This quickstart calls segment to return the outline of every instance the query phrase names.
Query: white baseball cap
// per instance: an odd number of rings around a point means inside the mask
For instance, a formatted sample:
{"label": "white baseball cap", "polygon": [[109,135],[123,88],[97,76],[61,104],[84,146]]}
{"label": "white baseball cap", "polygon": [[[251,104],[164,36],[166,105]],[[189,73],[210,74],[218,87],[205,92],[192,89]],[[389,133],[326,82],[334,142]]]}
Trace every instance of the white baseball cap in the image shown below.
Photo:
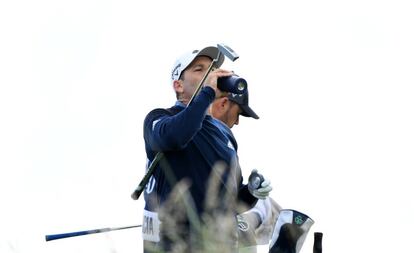
{"label": "white baseball cap", "polygon": [[[210,46],[200,50],[194,50],[185,54],[178,58],[174,65],[174,66],[171,73],[171,77],[172,81],[177,80],[180,78],[181,74],[194,60],[197,56],[206,56],[211,58],[212,59],[216,59],[219,53],[219,51],[217,47]],[[215,67],[218,68],[223,64],[224,60],[224,56],[220,52],[220,54],[219,58],[215,64]]]}

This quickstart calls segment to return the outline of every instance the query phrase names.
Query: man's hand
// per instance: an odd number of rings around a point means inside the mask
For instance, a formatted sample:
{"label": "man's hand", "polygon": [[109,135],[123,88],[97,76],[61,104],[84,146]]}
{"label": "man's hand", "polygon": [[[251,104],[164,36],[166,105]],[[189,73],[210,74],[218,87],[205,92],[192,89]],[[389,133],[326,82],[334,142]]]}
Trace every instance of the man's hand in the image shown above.
{"label": "man's hand", "polygon": [[222,91],[217,88],[217,79],[221,77],[230,76],[234,73],[233,72],[222,69],[213,69],[208,75],[204,83],[204,86],[208,86],[214,89],[216,94],[216,98],[219,98],[227,96],[228,93]]}
{"label": "man's hand", "polygon": [[248,188],[251,194],[255,197],[259,199],[264,199],[269,196],[270,191],[272,191],[272,188],[270,180],[264,179],[264,178],[261,174],[257,173],[257,169],[253,169],[250,176],[249,177]]}

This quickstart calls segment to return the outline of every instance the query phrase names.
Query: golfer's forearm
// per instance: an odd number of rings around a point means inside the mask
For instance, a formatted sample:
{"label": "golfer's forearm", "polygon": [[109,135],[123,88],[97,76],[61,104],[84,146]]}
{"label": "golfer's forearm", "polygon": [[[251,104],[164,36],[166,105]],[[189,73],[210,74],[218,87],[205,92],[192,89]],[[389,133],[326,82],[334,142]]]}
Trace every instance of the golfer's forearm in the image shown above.
{"label": "golfer's forearm", "polygon": [[207,87],[202,89],[197,97],[193,101],[190,106],[187,107],[182,111],[175,115],[162,118],[153,125],[152,136],[151,140],[155,143],[154,147],[158,147],[161,149],[155,151],[164,151],[184,148],[188,143],[201,128],[203,120],[210,103],[214,100],[215,94],[214,89]]}

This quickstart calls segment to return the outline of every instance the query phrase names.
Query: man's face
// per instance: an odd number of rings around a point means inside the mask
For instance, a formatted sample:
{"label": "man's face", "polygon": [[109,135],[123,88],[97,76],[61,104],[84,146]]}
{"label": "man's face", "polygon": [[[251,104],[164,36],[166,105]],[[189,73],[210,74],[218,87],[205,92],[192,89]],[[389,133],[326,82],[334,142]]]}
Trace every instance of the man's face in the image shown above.
{"label": "man's face", "polygon": [[182,93],[180,97],[186,100],[191,98],[197,87],[199,83],[205,74],[212,61],[209,57],[204,56],[200,56],[195,58],[193,62],[189,65],[183,73],[179,81],[181,82],[181,88],[178,92]]}
{"label": "man's face", "polygon": [[238,125],[239,121],[239,115],[240,115],[242,111],[239,105],[229,100],[230,104],[230,105],[228,109],[225,114],[224,120],[223,122],[230,128],[231,128],[235,125]]}
{"label": "man's face", "polygon": [[240,107],[237,103],[233,102],[226,97],[216,99],[213,103],[210,109],[210,114],[215,118],[221,121],[226,124],[231,129],[234,125],[238,125],[239,121],[239,116],[242,111]]}

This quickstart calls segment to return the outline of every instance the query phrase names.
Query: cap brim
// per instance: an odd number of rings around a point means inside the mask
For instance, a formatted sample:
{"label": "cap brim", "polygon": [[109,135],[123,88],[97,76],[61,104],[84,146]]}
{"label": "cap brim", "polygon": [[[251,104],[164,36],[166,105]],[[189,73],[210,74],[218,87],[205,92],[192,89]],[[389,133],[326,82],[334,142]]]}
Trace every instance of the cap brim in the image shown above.
{"label": "cap brim", "polygon": [[249,106],[245,105],[238,105],[241,107],[242,111],[241,115],[247,117],[251,117],[255,119],[259,119],[259,117]]}
{"label": "cap brim", "polygon": [[220,53],[220,55],[219,55],[219,51],[217,47],[209,46],[211,47],[207,47],[201,50],[194,58],[198,56],[205,56],[209,57],[214,60],[215,59],[216,59],[218,55],[220,56],[219,57],[215,64],[215,67],[219,68],[222,65],[224,61],[224,55]]}

